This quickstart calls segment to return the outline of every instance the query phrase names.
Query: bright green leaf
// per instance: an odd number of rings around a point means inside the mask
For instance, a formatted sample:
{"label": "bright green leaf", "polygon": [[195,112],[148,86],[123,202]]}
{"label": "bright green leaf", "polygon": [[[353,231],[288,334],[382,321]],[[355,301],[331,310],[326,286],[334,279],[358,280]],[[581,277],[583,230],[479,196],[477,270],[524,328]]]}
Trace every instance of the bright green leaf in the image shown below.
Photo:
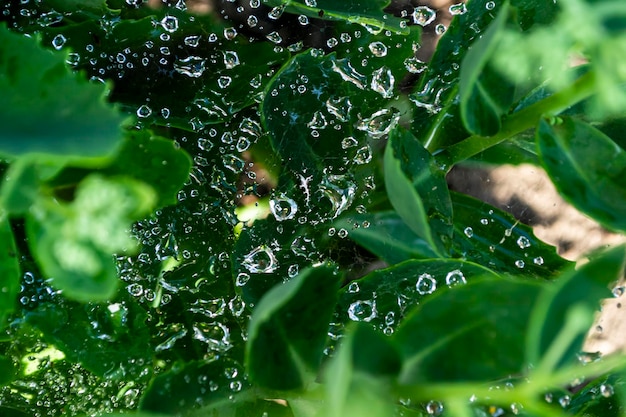
{"label": "bright green leaf", "polygon": [[0,386],[6,385],[12,381],[17,375],[17,369],[11,358],[4,356],[0,355]]}
{"label": "bright green leaf", "polygon": [[402,353],[404,359],[401,382],[405,384],[432,381],[484,381],[502,378],[525,371],[524,335],[531,310],[541,288],[541,283],[498,278],[487,278],[473,281],[465,285],[436,293],[413,309],[392,338]]}
{"label": "bright green leaf", "polygon": [[264,296],[256,307],[250,322],[246,347],[246,366],[250,379],[259,385],[275,389],[294,389],[310,383],[315,377],[321,358],[327,335],[328,324],[336,301],[336,293],[340,280],[332,267],[325,265],[305,270],[288,282],[275,287]]}
{"label": "bright green leaf", "polygon": [[626,152],[607,136],[583,121],[563,117],[557,124],[551,124],[546,121],[541,121],[537,130],[537,140],[542,164],[561,195],[574,206],[606,227],[615,230],[626,230],[626,188],[624,180],[626,176]]}
{"label": "bright green leaf", "polygon": [[3,95],[0,107],[0,154],[11,157],[28,154],[38,154],[53,155],[71,158],[100,157],[110,155],[117,147],[121,138],[120,125],[124,118],[104,101],[105,86],[87,82],[82,75],[72,73],[65,64],[66,54],[43,50],[35,40],[9,32],[4,26],[0,26],[0,89]]}
{"label": "bright green leaf", "polygon": [[500,74],[493,70],[489,64],[489,60],[494,50],[498,47],[499,39],[508,17],[508,3],[504,3],[496,18],[491,24],[483,36],[473,44],[465,56],[461,66],[459,86],[459,94],[461,115],[465,127],[472,133],[483,136],[489,136],[499,132],[501,125],[500,117],[507,111],[513,100],[513,86],[504,79]]}
{"label": "bright green leaf", "polygon": [[528,362],[546,372],[552,372],[553,368],[564,363],[577,361],[576,354],[580,352],[583,340],[594,319],[594,313],[600,306],[600,299],[612,297],[608,286],[619,279],[623,274],[626,261],[626,254],[624,246],[619,246],[593,259],[575,271],[569,271],[543,290],[533,310],[528,330],[527,345]]}
{"label": "bright green leaf", "polygon": [[119,283],[115,261],[113,254],[136,249],[136,241],[130,236],[129,229],[132,222],[146,215],[153,208],[155,196],[151,188],[135,180],[121,178],[110,180],[93,174],[82,182],[76,192],[76,198],[71,204],[61,203],[45,198],[38,201],[27,217],[27,232],[31,249],[44,273],[52,278],[53,285],[64,293],[68,297],[82,301],[103,301],[113,296]]}

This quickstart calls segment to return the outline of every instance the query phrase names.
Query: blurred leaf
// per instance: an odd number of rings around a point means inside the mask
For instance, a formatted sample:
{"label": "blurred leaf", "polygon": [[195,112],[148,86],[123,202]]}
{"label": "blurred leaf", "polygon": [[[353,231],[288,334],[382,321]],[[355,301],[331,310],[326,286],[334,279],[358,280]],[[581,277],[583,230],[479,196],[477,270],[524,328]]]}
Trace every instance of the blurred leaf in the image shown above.
{"label": "blurred leaf", "polygon": [[597,378],[572,396],[571,401],[567,408],[568,414],[579,416],[620,417],[624,415],[624,392],[626,383],[622,372],[612,375],[604,376]]}
{"label": "blurred leaf", "polygon": [[369,325],[360,323],[351,328],[344,337],[339,350],[329,362],[324,373],[326,396],[324,411],[317,415],[339,417],[352,415],[367,416],[391,416],[393,412],[393,404],[390,397],[388,378],[394,378],[400,370],[401,363],[399,355],[389,338],[377,332]]}
{"label": "blurred leaf", "polygon": [[557,2],[553,2],[541,0],[512,0],[511,5],[517,9],[517,20],[522,30],[527,30],[536,25],[547,25],[553,23],[559,10],[559,5]]}
{"label": "blurred leaf", "polygon": [[61,203],[45,198],[39,200],[28,215],[26,224],[29,245],[39,265],[47,276],[51,277],[54,286],[62,290],[65,296],[81,301],[104,301],[113,296],[119,284],[115,261],[112,254],[135,249],[137,243],[128,232],[131,223],[151,211],[155,197],[151,188],[142,183],[129,179],[106,179],[95,174],[82,181],[76,192],[76,198],[71,204]]}
{"label": "blurred leaf", "polygon": [[410,229],[417,235],[426,241],[433,250],[440,256],[446,254],[452,232],[452,225],[450,221],[452,213],[452,208],[445,178],[445,172],[438,167],[435,161],[410,132],[398,129],[394,129],[391,134],[385,153],[384,167],[385,175],[385,184],[390,201],[396,211]]}
{"label": "blurred leaf", "polygon": [[335,304],[336,294],[340,279],[331,266],[325,265],[307,269],[286,283],[278,285],[265,295],[253,312],[249,327],[246,349],[246,368],[251,380],[263,387],[286,390],[301,387],[309,383],[315,378],[321,358],[327,335],[328,324]]}
{"label": "blurred leaf", "polygon": [[148,317],[145,311],[130,298],[119,299],[109,304],[81,304],[57,298],[56,302],[43,303],[25,315],[26,322],[41,331],[45,340],[63,352],[67,360],[80,364],[86,369],[98,376],[113,380],[134,380],[138,382],[151,376],[151,370],[146,371],[145,365],[151,361],[153,354],[150,344],[149,329],[146,325]]}
{"label": "blurred leaf", "polygon": [[574,206],[606,227],[613,230],[626,230],[626,187],[623,180],[626,175],[626,152],[607,136],[585,122],[565,117],[553,126],[545,121],[541,121],[537,130],[538,147],[543,165],[561,195]]}
{"label": "blurred leaf", "polygon": [[[6,321],[8,316],[15,311],[17,296],[20,290],[21,270],[18,260],[18,254],[12,229],[6,214],[0,214],[0,297],[0,330],[6,327]],[[0,371],[0,376],[4,373]]]}
{"label": "blurred leaf", "polygon": [[40,160],[36,157],[21,157],[12,163],[4,177],[2,187],[0,190],[0,203],[10,214],[22,214],[27,211],[31,206],[39,197],[43,183],[58,172],[63,167],[58,163]]}
{"label": "blurred leaf", "polygon": [[544,279],[554,277],[573,263],[558,256],[554,247],[543,242],[534,236],[532,229],[516,220],[509,214],[488,204],[465,195],[457,193],[452,193],[452,197],[454,216],[454,233],[453,242],[454,252],[465,259],[485,266],[497,272],[517,275],[522,274]]}
{"label": "blurred leaf", "polygon": [[[391,265],[407,260],[417,258],[432,258],[437,256],[425,240],[415,234],[398,215],[395,211],[359,214],[352,214],[336,222],[334,227],[349,230],[349,238]],[[362,225],[356,228],[352,225]],[[368,224],[367,228],[364,224]]]}
{"label": "blurred leaf", "polygon": [[525,331],[533,305],[541,289],[540,283],[498,278],[483,278],[459,287],[437,292],[414,308],[391,338],[401,350],[404,360],[400,383],[407,384],[431,381],[482,381],[498,379],[523,372],[525,368],[525,352],[524,345]]}
{"label": "blurred leaf", "polygon": [[0,105],[0,153],[12,157],[26,154],[55,155],[79,160],[88,157],[100,157],[110,155],[117,147],[121,138],[120,125],[123,119],[121,115],[105,103],[104,96],[106,86],[89,83],[80,75],[72,73],[66,65],[67,55],[42,49],[36,40],[11,33],[2,25],[0,29],[0,74],[0,88],[3,92],[3,99]]}
{"label": "blurred leaf", "polygon": [[177,193],[188,179],[191,166],[191,159],[185,151],[175,146],[173,141],[156,136],[151,136],[147,131],[131,131],[127,135],[117,155],[111,164],[103,171],[111,176],[120,175],[126,175],[150,185],[158,195],[156,207],[174,204],[178,201],[176,197]]}
{"label": "blurred leaf", "polygon": [[[478,277],[487,276],[496,277],[495,273],[479,265],[455,259],[429,259],[427,260],[409,260],[387,268],[374,271],[342,288],[336,310],[334,326],[341,326],[352,321],[359,321],[366,322],[388,334],[394,331],[410,309],[449,286],[453,286],[470,282]],[[331,329],[331,333],[338,337],[338,329]]]}
{"label": "blurred leaf", "polygon": [[13,362],[12,358],[0,355],[0,386],[3,386],[9,383],[17,377],[18,370]]}
{"label": "blurred leaf", "polygon": [[401,23],[405,20],[384,13],[383,10],[390,2],[390,0],[344,0],[340,2],[329,0],[316,0],[313,5],[308,1],[266,0],[266,3],[270,6],[275,6],[277,13],[282,13],[282,9],[290,13],[301,14],[311,17],[318,18],[326,18],[332,20],[343,20],[369,26],[371,31],[380,31],[386,29],[400,33],[408,33],[409,30],[406,25]]}
{"label": "blurred leaf", "polygon": [[513,85],[509,83],[498,73],[491,68],[489,60],[493,52],[498,46],[501,34],[507,21],[509,9],[507,2],[500,9],[497,16],[484,34],[478,41],[474,42],[464,58],[461,67],[459,86],[459,95],[461,114],[465,126],[471,133],[482,136],[491,136],[498,132],[501,126],[501,116],[506,113],[513,100]]}
{"label": "blurred leaf", "polygon": [[[528,329],[527,344],[527,358],[530,363],[540,367],[541,361],[548,361],[547,368],[543,371],[552,372],[554,367],[578,361],[577,355],[581,350],[583,341],[594,319],[595,312],[599,309],[601,299],[612,297],[608,286],[622,277],[626,260],[626,252],[624,246],[619,246],[595,258],[574,271],[569,271],[554,282],[544,288],[534,307]],[[550,357],[546,358],[549,352]]]}
{"label": "blurred leaf", "polygon": [[246,381],[242,381],[243,376],[234,371],[227,360],[209,362],[205,361],[190,361],[180,364],[169,371],[160,374],[153,379],[143,395],[139,406],[140,410],[180,415],[181,412],[213,404],[218,404],[232,395],[241,396],[246,399],[255,399],[254,395],[248,392],[248,385]]}

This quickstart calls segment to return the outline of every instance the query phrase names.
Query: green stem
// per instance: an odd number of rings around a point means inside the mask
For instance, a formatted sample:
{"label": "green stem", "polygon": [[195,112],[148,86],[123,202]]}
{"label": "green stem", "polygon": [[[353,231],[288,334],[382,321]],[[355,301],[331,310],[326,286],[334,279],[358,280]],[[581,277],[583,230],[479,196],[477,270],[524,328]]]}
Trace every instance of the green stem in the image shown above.
{"label": "green stem", "polygon": [[555,116],[575,104],[591,96],[594,91],[594,72],[588,72],[568,87],[511,115],[504,120],[501,130],[495,135],[487,137],[475,135],[447,148],[436,154],[436,159],[448,171],[452,166],[504,141],[509,138],[524,131],[534,127],[541,118]]}

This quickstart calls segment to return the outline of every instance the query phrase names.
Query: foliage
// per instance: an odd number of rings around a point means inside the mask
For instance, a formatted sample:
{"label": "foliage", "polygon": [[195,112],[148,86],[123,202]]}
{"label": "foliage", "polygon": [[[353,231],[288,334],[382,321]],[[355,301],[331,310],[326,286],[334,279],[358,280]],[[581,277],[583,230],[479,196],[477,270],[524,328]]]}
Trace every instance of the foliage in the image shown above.
{"label": "foliage", "polygon": [[[472,0],[450,6],[453,19],[447,28],[436,19],[437,11],[425,6],[409,6],[392,16],[386,0],[253,0],[215,2],[213,10],[187,8],[185,1],[99,0],[0,2],[0,148],[3,179],[0,189],[0,414],[4,416],[329,416],[622,416],[626,407],[626,359],[580,351],[600,300],[623,274],[626,252],[622,246],[589,255],[589,261],[577,268],[508,213],[448,189],[446,173],[464,161],[498,164],[528,162],[544,167],[562,196],[585,214],[616,232],[626,232],[625,147],[621,134],[626,109],[625,6],[621,0]],[[429,63],[418,59],[421,29],[433,24],[440,39]]]}

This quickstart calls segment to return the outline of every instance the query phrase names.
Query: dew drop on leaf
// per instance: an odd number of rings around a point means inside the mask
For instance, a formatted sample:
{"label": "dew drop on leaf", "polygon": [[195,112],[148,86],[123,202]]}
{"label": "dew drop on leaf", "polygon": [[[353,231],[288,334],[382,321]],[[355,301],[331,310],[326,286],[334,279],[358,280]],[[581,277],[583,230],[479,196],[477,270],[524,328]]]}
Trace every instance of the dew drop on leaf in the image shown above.
{"label": "dew drop on leaf", "polygon": [[152,115],[152,110],[149,106],[144,104],[139,107],[136,113],[138,117],[142,118],[146,118]]}
{"label": "dew drop on leaf", "polygon": [[324,178],[319,186],[320,193],[330,201],[332,208],[330,213],[330,218],[335,218],[338,216],[350,206],[354,200],[357,187],[357,185],[345,175],[329,175]]}
{"label": "dew drop on leaf", "polygon": [[372,158],[371,148],[368,144],[357,150],[354,159],[355,164],[360,165],[366,164],[370,162]]}
{"label": "dew drop on leaf", "polygon": [[543,257],[539,256],[533,259],[533,263],[536,265],[543,265],[544,261]]}
{"label": "dew drop on leaf", "polygon": [[450,6],[449,9],[450,14],[454,16],[457,15],[462,15],[466,13],[467,12],[467,8],[465,4],[466,3],[458,3]]}
{"label": "dew drop on leaf", "polygon": [[423,26],[427,26],[435,20],[436,16],[436,12],[430,8],[426,6],[419,6],[414,9],[413,16],[413,22],[418,25]]}
{"label": "dew drop on leaf", "polygon": [[438,401],[431,400],[424,406],[426,411],[429,416],[438,416],[442,413],[444,408],[442,403]]}
{"label": "dew drop on leaf", "polygon": [[419,276],[416,285],[416,291],[421,295],[425,295],[433,293],[436,289],[437,285],[436,281],[429,273],[424,273]]}
{"label": "dew drop on leaf", "polygon": [[393,97],[394,93],[393,91],[395,83],[395,79],[390,69],[386,67],[382,67],[372,73],[372,80],[370,86],[372,90],[377,92],[385,98],[389,98]]}
{"label": "dew drop on leaf", "polygon": [[170,33],[174,32],[178,29],[179,25],[178,19],[174,16],[165,16],[161,21],[161,25],[163,29]]}
{"label": "dew drop on leaf", "polygon": [[326,107],[329,113],[336,117],[339,121],[344,122],[348,122],[352,108],[353,107],[349,97],[340,97],[338,98],[329,98],[326,102]]}
{"label": "dew drop on leaf", "polygon": [[469,227],[469,226],[464,229],[464,233],[468,238],[472,238],[473,236],[473,231],[472,227]]}
{"label": "dew drop on leaf", "polygon": [[517,244],[519,248],[523,249],[527,248],[531,246],[531,242],[530,241],[527,237],[523,236],[520,236],[517,240]]}
{"label": "dew drop on leaf", "polygon": [[358,283],[356,282],[351,282],[348,287],[348,293],[356,293],[360,291],[360,288]]}
{"label": "dew drop on leaf", "polygon": [[523,269],[525,266],[525,262],[522,260],[516,260],[515,262],[515,266],[518,268]]}
{"label": "dew drop on leaf", "polygon": [[231,69],[235,67],[240,64],[239,57],[236,51],[224,51],[223,54],[223,59],[226,69]]}
{"label": "dew drop on leaf", "polygon": [[350,319],[354,321],[358,321],[369,322],[377,316],[376,305],[375,300],[359,300],[351,304],[348,309],[348,315]]}
{"label": "dew drop on leaf", "polygon": [[372,54],[376,57],[383,57],[387,55],[387,46],[381,42],[377,41],[369,44],[368,46]]}
{"label": "dew drop on leaf", "polygon": [[358,141],[353,137],[351,136],[343,139],[341,144],[342,148],[343,149],[347,149],[358,145]]}
{"label": "dew drop on leaf", "polygon": [[52,46],[57,50],[60,50],[65,44],[67,40],[62,34],[58,34],[53,38],[52,42]]}
{"label": "dew drop on leaf", "polygon": [[268,40],[276,44],[277,44],[281,43],[283,39],[279,33],[275,31],[272,32],[265,36]]}
{"label": "dew drop on leaf", "polygon": [[389,109],[387,108],[375,112],[369,117],[364,119],[357,124],[357,129],[365,132],[369,134],[369,136],[375,139],[379,139],[387,135],[397,124],[400,118],[400,112],[394,108]]}
{"label": "dew drop on leaf", "polygon": [[418,74],[424,72],[428,65],[424,62],[415,57],[410,57],[404,60],[404,65],[407,71],[414,74]]}
{"label": "dew drop on leaf", "polygon": [[277,221],[282,221],[289,220],[294,218],[298,210],[297,203],[292,199],[282,194],[271,199],[269,203],[271,213],[273,214]]}
{"label": "dew drop on leaf", "polygon": [[485,5],[485,6],[487,10],[493,10],[495,8],[496,4],[494,1],[488,1]]}
{"label": "dew drop on leaf", "polygon": [[245,256],[242,264],[250,273],[273,273],[278,267],[278,262],[275,255],[272,250],[272,249],[264,245],[255,248]]}
{"label": "dew drop on leaf", "polygon": [[230,331],[224,324],[216,322],[207,323],[201,322],[192,326],[193,333],[192,337],[195,339],[207,344],[209,349],[220,352],[224,352],[228,350],[232,347],[230,340]]}
{"label": "dew drop on leaf", "polygon": [[463,273],[458,269],[451,271],[447,274],[445,279],[446,285],[450,286],[450,287],[466,283],[466,279]]}

